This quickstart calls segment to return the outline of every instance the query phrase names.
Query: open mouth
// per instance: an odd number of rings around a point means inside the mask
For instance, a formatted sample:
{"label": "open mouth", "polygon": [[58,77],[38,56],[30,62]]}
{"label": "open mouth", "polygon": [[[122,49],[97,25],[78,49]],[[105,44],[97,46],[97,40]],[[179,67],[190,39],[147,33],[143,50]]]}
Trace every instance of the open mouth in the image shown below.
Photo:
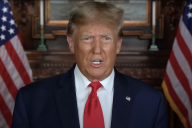
{"label": "open mouth", "polygon": [[99,59],[95,59],[97,60],[93,60],[89,63],[94,67],[100,67],[103,63],[103,61]]}
{"label": "open mouth", "polygon": [[92,63],[95,64],[99,64],[103,61],[101,60],[93,60]]}

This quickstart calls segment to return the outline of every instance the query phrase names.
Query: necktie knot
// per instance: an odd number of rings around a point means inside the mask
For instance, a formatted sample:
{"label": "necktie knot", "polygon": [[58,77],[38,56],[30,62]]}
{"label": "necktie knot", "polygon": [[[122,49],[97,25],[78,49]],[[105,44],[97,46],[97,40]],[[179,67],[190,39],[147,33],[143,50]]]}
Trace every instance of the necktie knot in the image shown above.
{"label": "necktie knot", "polygon": [[91,82],[89,85],[89,87],[93,88],[92,89],[92,93],[96,93],[97,91],[102,85],[100,82]]}

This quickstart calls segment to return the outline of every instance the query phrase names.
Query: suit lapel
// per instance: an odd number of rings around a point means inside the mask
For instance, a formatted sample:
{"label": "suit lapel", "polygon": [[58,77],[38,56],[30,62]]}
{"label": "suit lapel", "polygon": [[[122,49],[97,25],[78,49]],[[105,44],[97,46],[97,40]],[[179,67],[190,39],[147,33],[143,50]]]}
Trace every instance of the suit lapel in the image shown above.
{"label": "suit lapel", "polygon": [[72,68],[66,73],[64,75],[61,79],[60,82],[60,88],[54,92],[55,94],[55,99],[58,111],[62,126],[62,128],[79,128],[79,122],[77,106],[76,97],[75,89],[74,76],[74,68],[76,66],[73,66],[73,68]]}
{"label": "suit lapel", "polygon": [[[113,107],[112,113],[112,117],[111,128],[115,128],[119,127],[120,128],[127,128],[129,123],[131,112],[131,110],[133,102],[133,92],[127,88],[130,86],[126,84],[129,83],[126,80],[125,76],[121,74],[115,69],[114,89]],[[130,102],[129,100],[130,97]]]}

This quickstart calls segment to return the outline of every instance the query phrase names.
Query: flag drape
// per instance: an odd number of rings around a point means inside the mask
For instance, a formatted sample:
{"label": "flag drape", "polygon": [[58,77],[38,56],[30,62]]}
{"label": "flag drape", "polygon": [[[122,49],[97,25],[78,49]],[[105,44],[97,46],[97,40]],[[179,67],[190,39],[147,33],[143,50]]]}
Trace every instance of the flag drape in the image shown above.
{"label": "flag drape", "polygon": [[186,128],[192,128],[192,0],[187,0],[187,1],[183,14],[182,14],[176,36],[174,41],[172,50],[168,61],[164,78],[162,85],[165,95],[170,104],[172,108],[177,114]]}
{"label": "flag drape", "polygon": [[18,32],[13,16],[8,0],[0,0],[0,128],[11,128],[13,110],[16,96],[18,89],[27,84],[31,83],[32,81],[32,72],[29,65],[27,58],[22,46],[21,39]]}

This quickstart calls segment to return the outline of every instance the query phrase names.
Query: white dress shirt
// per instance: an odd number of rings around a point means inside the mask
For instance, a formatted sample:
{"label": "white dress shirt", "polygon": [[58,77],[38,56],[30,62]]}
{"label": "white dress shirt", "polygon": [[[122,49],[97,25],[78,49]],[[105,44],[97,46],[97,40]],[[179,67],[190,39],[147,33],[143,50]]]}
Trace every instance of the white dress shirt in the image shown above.
{"label": "white dress shirt", "polygon": [[[97,91],[97,95],[98,97],[102,108],[104,119],[105,128],[110,128],[111,126],[112,110],[113,96],[114,88],[113,90],[114,80],[114,69],[111,74],[105,79],[101,81],[99,81],[103,86],[98,89]],[[76,66],[74,71],[75,81],[76,92],[77,104],[78,111],[80,126],[80,128],[83,128],[83,126],[84,110],[86,102],[91,91],[92,90],[90,86],[89,88],[88,86],[91,82],[81,73],[77,65]]]}

